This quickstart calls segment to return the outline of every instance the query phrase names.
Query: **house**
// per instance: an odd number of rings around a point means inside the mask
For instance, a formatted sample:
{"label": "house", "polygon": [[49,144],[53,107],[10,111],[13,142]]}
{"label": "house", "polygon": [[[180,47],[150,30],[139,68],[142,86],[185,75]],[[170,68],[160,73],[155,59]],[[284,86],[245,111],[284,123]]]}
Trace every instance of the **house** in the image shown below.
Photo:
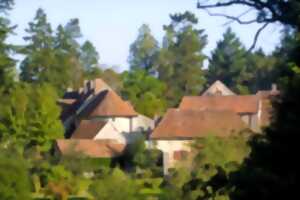
{"label": "house", "polygon": [[221,81],[218,80],[214,82],[206,91],[202,93],[202,96],[222,96],[233,95],[237,95],[229,89],[226,85],[221,82]]}
{"label": "house", "polygon": [[272,101],[276,101],[277,98],[280,94],[279,90],[277,88],[276,84],[272,84],[272,86],[271,90],[261,90],[256,93],[261,102],[261,117],[260,126],[263,127],[269,125],[271,120],[273,109],[272,105]]}
{"label": "house", "polygon": [[230,135],[237,134],[242,131],[247,130],[247,126],[235,112],[228,110],[213,110],[205,109],[201,110],[175,109],[169,109],[157,127],[155,128],[150,137],[151,141],[156,144],[156,148],[163,152],[164,166],[166,172],[168,168],[173,167],[178,159],[180,154],[189,153],[191,149],[190,145],[193,140],[197,138],[202,138],[210,134],[222,137],[226,137]]}
{"label": "house", "polygon": [[114,140],[119,143],[122,144],[126,144],[126,136],[119,131],[117,129],[112,123],[105,121],[81,120],[78,126],[79,127],[77,127],[71,137],[71,139],[80,139],[101,140]]}
{"label": "house", "polygon": [[125,148],[124,144],[117,143],[116,141],[112,140],[99,140],[79,139],[60,139],[56,140],[56,152],[63,156],[76,154],[93,158],[112,158],[117,157],[121,155]]}
{"label": "house", "polygon": [[76,139],[83,139],[98,140],[113,139],[122,144],[132,143],[137,138],[144,134],[149,134],[154,127],[154,121],[151,119],[136,112],[130,102],[125,101],[102,80],[100,79],[96,79],[91,81],[85,81],[84,88],[77,91],[67,91],[63,98],[59,102],[63,109],[61,117],[67,131],[66,134],[67,138]]}
{"label": "house", "polygon": [[231,95],[227,96],[184,96],[179,106],[179,109],[184,110],[206,110],[206,109],[219,111],[228,110],[233,112],[237,114],[252,130],[256,132],[260,130],[261,110],[261,102],[259,98],[255,95]]}

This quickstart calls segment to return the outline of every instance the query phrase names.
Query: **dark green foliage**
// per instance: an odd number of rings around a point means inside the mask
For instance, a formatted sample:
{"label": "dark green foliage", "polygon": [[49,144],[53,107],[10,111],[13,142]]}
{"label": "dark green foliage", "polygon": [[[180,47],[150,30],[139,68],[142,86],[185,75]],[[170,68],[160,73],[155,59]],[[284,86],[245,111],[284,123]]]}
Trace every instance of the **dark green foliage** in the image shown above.
{"label": "dark green foliage", "polygon": [[0,94],[3,90],[6,91],[12,86],[15,76],[15,60],[12,58],[10,54],[12,53],[14,49],[13,45],[6,43],[6,40],[10,34],[12,34],[14,27],[13,28],[10,24],[9,18],[8,20],[3,13],[10,9],[13,4],[13,0],[1,0],[0,3]]}
{"label": "dark green foliage", "polygon": [[11,150],[0,148],[0,200],[20,200],[18,199],[26,200],[30,200],[31,196],[30,191],[31,193],[30,183],[28,177],[28,168],[27,164],[23,158],[15,152]]}
{"label": "dark green foliage", "polygon": [[251,75],[247,71],[246,63],[247,61],[246,50],[240,41],[229,27],[223,35],[223,39],[217,42],[217,47],[212,53],[209,65],[208,72],[208,79],[210,84],[217,80],[221,81],[226,85],[233,90],[238,93],[249,93],[247,86],[247,81]]}
{"label": "dark green foliage", "polygon": [[[259,0],[251,0],[247,1],[239,1],[238,4],[243,4],[254,8],[258,11],[257,20],[261,22],[278,22],[286,26],[290,26],[294,32],[295,37],[288,37],[282,51],[277,56],[287,68],[282,86],[281,95],[274,104],[275,108],[272,121],[270,125],[264,132],[265,134],[253,138],[250,144],[253,151],[240,170],[233,174],[231,182],[235,189],[231,193],[231,199],[239,200],[256,199],[260,200],[273,199],[294,199],[298,194],[299,166],[297,161],[298,156],[299,126],[299,120],[300,108],[299,104],[300,94],[300,76],[299,72],[300,60],[300,39],[299,35],[300,29],[300,2],[297,0],[277,1],[269,0],[265,1]],[[234,1],[229,5],[234,5],[238,2]],[[217,1],[219,8],[222,1]],[[295,42],[290,44],[290,38]]]}
{"label": "dark green foliage", "polygon": [[161,115],[165,111],[166,107],[166,101],[164,97],[165,91],[166,93],[166,88],[165,84],[156,78],[150,75],[146,71],[139,69],[131,71],[123,73],[123,88],[121,92],[122,96],[130,101],[133,105],[136,111],[147,116],[152,117],[156,115]]}
{"label": "dark green foliage", "polygon": [[282,69],[282,66],[280,66],[276,65],[278,58],[275,57],[271,55],[265,55],[265,54],[260,48],[259,50],[255,52],[248,55],[247,62],[247,69],[251,77],[247,82],[247,85],[251,93],[255,93],[259,90],[270,90],[273,83],[279,83],[280,70]]}
{"label": "dark green foliage", "polygon": [[170,15],[171,21],[170,25],[164,26],[165,34],[163,43],[163,47],[160,51],[157,62],[159,79],[167,84],[166,96],[168,101],[169,106],[174,106],[178,104],[183,95],[195,95],[200,93],[206,80],[203,74],[202,68],[204,59],[206,58],[202,51],[207,42],[206,37],[204,34],[204,30],[195,28],[198,21],[194,14],[188,12],[181,14]]}
{"label": "dark green foliage", "polygon": [[29,28],[25,30],[29,35],[23,38],[29,43],[26,46],[22,48],[21,53],[25,55],[25,59],[22,61],[20,66],[21,70],[20,78],[24,81],[32,83],[48,83],[55,87],[58,91],[63,92],[66,88],[71,87],[78,88],[83,81],[83,68],[80,59],[80,45],[77,40],[81,37],[81,34],[78,19],[73,19],[64,26],[60,25],[58,27],[55,35],[45,13],[41,8],[37,12],[33,22],[29,23]]}
{"label": "dark green foliage", "polygon": [[60,110],[56,103],[57,96],[55,90],[49,85],[36,86],[25,84],[21,84],[11,91],[10,95],[5,96],[1,99],[0,108],[1,111],[0,116],[0,138],[4,141],[18,141],[29,146],[34,145],[41,146],[41,150],[46,150],[50,148],[51,144],[51,140],[63,137],[63,127],[59,119]]}
{"label": "dark green foliage", "polygon": [[144,24],[140,27],[138,36],[134,43],[130,46],[130,51],[129,62],[131,70],[141,69],[145,70],[148,74],[154,74],[155,70],[155,66],[154,66],[157,54],[159,49],[158,44],[158,43],[152,35],[149,26],[145,24]]}
{"label": "dark green foliage", "polygon": [[146,148],[145,139],[143,138],[138,138],[135,142],[127,146],[125,150],[124,155],[120,157],[119,161],[121,164],[125,169],[130,169],[136,172],[140,170],[142,174],[150,174],[150,176],[158,177],[162,175],[162,152],[154,148],[155,149],[148,149]]}

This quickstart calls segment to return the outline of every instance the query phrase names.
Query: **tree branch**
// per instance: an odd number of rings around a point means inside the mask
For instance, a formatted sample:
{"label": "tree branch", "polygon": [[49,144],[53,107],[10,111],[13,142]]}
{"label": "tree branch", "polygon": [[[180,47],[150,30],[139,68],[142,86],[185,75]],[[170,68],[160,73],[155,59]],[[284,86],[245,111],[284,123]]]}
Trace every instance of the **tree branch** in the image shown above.
{"label": "tree branch", "polygon": [[251,46],[248,50],[247,52],[251,52],[255,47],[260,34],[269,24],[269,22],[266,23],[261,27],[258,29],[255,35],[254,40]]}
{"label": "tree branch", "polygon": [[[236,16],[238,17],[232,16],[231,16],[219,13],[213,13],[208,10],[209,9],[204,9],[208,14],[209,15],[211,16],[224,17],[233,21],[235,21],[239,23],[240,24],[248,24],[257,23],[257,19],[250,20],[246,21],[241,20],[240,17],[242,16]],[[226,24],[229,23],[228,21]]]}

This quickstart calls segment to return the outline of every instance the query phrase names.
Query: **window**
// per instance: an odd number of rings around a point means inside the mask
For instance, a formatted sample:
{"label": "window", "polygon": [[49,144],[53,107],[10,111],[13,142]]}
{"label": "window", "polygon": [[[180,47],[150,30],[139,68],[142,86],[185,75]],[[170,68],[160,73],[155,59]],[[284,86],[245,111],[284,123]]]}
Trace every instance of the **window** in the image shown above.
{"label": "window", "polygon": [[186,160],[188,156],[188,151],[180,150],[176,151],[175,150],[173,156],[174,160],[180,161],[181,160]]}

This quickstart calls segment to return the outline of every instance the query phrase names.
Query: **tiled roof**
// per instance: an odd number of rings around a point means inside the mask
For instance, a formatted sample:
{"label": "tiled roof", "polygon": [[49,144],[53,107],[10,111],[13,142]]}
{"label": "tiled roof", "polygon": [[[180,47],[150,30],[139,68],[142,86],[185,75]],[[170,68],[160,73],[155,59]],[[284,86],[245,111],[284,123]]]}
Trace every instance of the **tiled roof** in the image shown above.
{"label": "tiled roof", "polygon": [[237,113],[256,113],[258,112],[259,100],[256,95],[232,95],[228,96],[185,96],[182,100],[179,107],[181,109],[188,109],[203,110],[207,109],[214,110],[212,109],[219,110],[229,110],[233,111]]}
{"label": "tiled roof", "polygon": [[79,125],[75,130],[71,137],[73,139],[93,139],[99,132],[107,123],[108,122],[102,121],[101,121],[83,120],[82,120]]}
{"label": "tiled roof", "polygon": [[90,157],[107,158],[119,156],[124,150],[125,146],[124,144],[116,143],[115,141],[109,140],[95,140],[79,139],[81,140],[73,139],[58,139],[60,140],[56,140],[56,143],[59,151],[62,155],[66,155],[74,153],[82,153],[82,154]]}
{"label": "tiled roof", "polygon": [[98,78],[96,79],[94,79],[93,82],[94,94],[97,94],[105,90],[112,90],[102,79]]}
{"label": "tiled roof", "polygon": [[162,120],[159,124],[154,130],[150,137],[153,139],[177,139],[184,138],[188,139],[192,138],[203,137],[209,134],[213,134],[219,136],[227,136],[231,134],[239,132],[247,127],[238,115],[231,111],[204,110],[202,111],[192,110],[169,109]]}
{"label": "tiled roof", "polygon": [[137,114],[132,107],[127,102],[122,100],[120,96],[117,95],[114,91],[110,90],[105,90],[96,95],[92,101],[81,111],[80,116],[85,118],[94,117],[128,117],[137,116]]}

